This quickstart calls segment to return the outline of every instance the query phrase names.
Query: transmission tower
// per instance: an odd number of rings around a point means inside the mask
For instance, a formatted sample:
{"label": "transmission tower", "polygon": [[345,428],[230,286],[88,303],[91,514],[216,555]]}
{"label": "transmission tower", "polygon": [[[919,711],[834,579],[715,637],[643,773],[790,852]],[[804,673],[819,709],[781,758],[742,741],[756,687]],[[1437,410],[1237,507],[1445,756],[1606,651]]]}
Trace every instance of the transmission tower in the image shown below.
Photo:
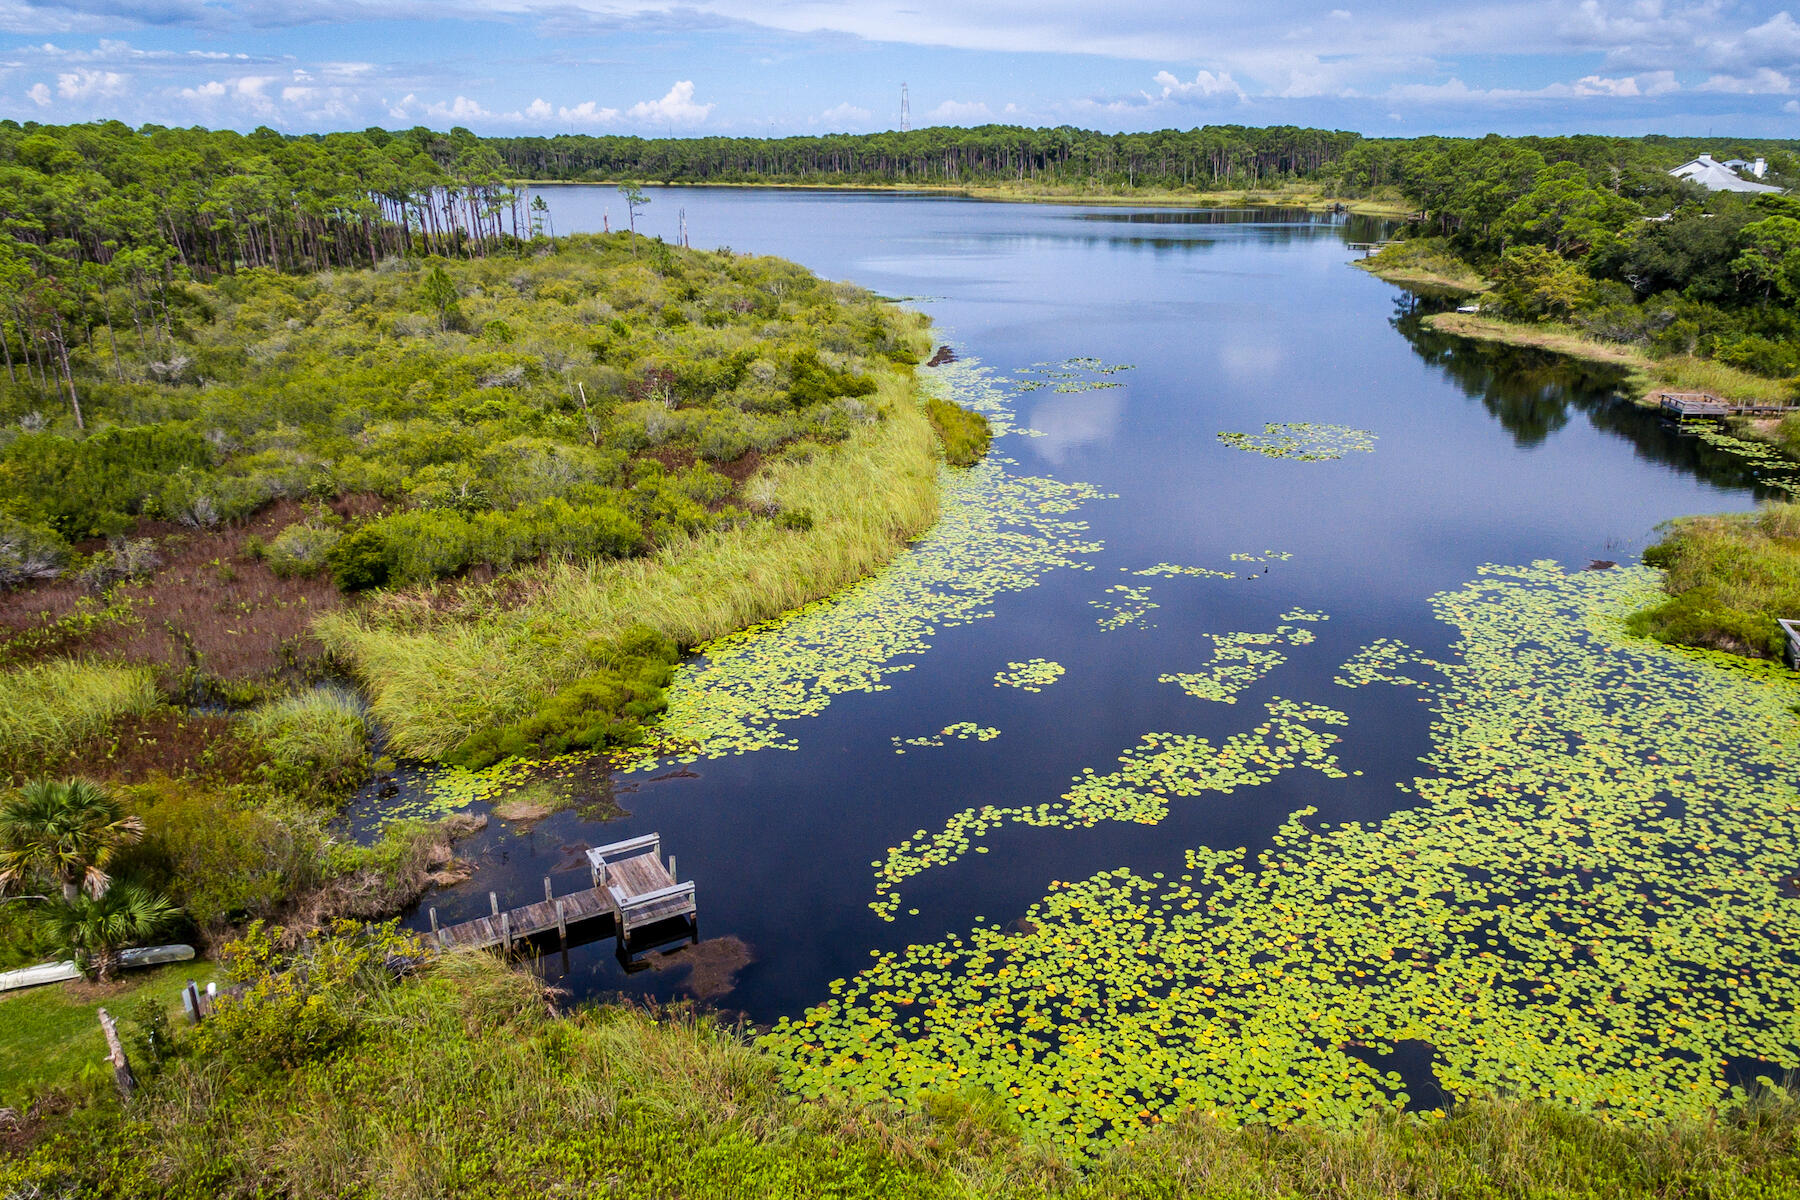
{"label": "transmission tower", "polygon": [[907,84],[903,81],[901,89],[901,109],[900,128],[902,132],[911,130],[910,108]]}

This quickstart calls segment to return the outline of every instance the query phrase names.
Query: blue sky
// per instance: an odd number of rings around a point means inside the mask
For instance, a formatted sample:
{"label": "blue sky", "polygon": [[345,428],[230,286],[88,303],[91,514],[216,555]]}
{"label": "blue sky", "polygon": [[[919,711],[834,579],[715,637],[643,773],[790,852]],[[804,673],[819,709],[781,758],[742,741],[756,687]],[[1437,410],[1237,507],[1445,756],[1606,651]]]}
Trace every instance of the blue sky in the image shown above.
{"label": "blue sky", "polygon": [[94,119],[295,131],[463,125],[482,133],[780,134],[898,128],[901,82],[909,85],[914,126],[994,122],[1136,130],[1218,123],[1319,125],[1379,135],[1582,132],[1800,136],[1800,21],[1779,4],[1702,0],[1576,0],[1572,2],[1208,0],[1094,3],[1071,0],[499,0],[388,0],[0,0],[0,115],[56,123]]}

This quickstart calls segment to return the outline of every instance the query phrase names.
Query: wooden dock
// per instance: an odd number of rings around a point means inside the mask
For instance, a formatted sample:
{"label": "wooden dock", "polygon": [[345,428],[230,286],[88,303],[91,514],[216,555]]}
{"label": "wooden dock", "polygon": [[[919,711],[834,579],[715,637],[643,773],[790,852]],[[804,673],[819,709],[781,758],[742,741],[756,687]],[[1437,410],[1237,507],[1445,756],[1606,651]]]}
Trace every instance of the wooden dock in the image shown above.
{"label": "wooden dock", "polygon": [[1786,661],[1790,668],[1800,670],[1800,621],[1787,619],[1778,619],[1778,624],[1784,632],[1786,641]]}
{"label": "wooden dock", "polygon": [[660,856],[660,836],[655,833],[587,851],[594,885],[563,896],[555,896],[550,878],[544,878],[544,900],[502,911],[496,892],[489,892],[491,915],[440,928],[435,907],[429,910],[431,936],[442,949],[480,949],[498,946],[510,951],[519,941],[554,931],[566,946],[569,927],[610,916],[622,944],[634,930],[675,918],[696,919],[695,883],[676,883],[673,855],[665,868]]}
{"label": "wooden dock", "polygon": [[1740,404],[1730,402],[1710,393],[1701,392],[1685,393],[1665,391],[1659,394],[1660,408],[1664,413],[1680,419],[1703,417],[1719,417],[1749,415],[1779,415],[1800,411],[1800,405]]}
{"label": "wooden dock", "polygon": [[665,867],[661,857],[660,834],[655,833],[587,851],[596,890],[602,890],[611,901],[622,938],[629,938],[632,930],[678,917],[694,918],[697,911],[694,883],[676,883],[674,858],[671,854]]}

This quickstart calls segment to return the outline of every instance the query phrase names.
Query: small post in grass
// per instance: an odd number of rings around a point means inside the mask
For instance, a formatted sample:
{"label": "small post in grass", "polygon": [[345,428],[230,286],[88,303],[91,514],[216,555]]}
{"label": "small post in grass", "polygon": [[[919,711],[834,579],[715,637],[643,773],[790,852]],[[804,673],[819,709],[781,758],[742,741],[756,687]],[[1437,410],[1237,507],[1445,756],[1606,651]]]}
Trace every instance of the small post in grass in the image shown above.
{"label": "small post in grass", "polygon": [[130,1102],[135,1088],[135,1078],[119,1037],[114,1020],[103,1007],[98,1012],[98,1018],[107,1043],[116,1086],[123,1101]]}

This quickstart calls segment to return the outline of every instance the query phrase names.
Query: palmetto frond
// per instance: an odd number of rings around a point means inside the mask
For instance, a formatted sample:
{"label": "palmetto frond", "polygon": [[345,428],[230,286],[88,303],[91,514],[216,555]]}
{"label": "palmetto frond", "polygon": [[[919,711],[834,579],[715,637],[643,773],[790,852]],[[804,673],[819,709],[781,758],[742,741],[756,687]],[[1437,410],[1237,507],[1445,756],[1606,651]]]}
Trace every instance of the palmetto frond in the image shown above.
{"label": "palmetto frond", "polygon": [[0,802],[0,887],[9,886],[33,874],[49,877],[67,889],[81,882],[94,897],[104,892],[109,881],[104,870],[119,850],[142,837],[143,825],[102,788],[81,778],[61,781],[36,780]]}

